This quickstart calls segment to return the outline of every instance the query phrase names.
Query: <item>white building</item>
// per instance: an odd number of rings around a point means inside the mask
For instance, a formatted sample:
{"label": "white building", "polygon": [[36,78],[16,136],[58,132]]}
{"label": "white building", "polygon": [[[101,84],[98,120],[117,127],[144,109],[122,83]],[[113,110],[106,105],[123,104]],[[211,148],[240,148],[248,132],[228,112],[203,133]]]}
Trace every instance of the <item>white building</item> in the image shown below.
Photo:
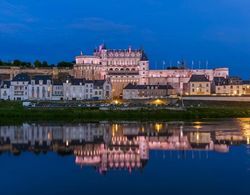
{"label": "white building", "polygon": [[31,80],[28,87],[28,94],[29,100],[51,100],[52,98],[52,77],[47,75],[35,75]]}
{"label": "white building", "polygon": [[59,80],[53,80],[52,91],[52,100],[58,101],[59,100],[63,100],[64,95],[63,92],[63,82]]}
{"label": "white building", "polygon": [[27,74],[23,73],[16,75],[12,81],[10,83],[10,100],[27,100],[29,99],[28,90],[29,92],[28,88],[30,80],[30,78]]}
{"label": "white building", "polygon": [[95,80],[75,79],[68,79],[63,85],[64,100],[100,100],[109,99],[111,98],[112,88],[110,82],[105,80]]}
{"label": "white building", "polygon": [[0,99],[5,100],[9,100],[10,98],[10,81],[3,81],[2,85],[0,89]]}

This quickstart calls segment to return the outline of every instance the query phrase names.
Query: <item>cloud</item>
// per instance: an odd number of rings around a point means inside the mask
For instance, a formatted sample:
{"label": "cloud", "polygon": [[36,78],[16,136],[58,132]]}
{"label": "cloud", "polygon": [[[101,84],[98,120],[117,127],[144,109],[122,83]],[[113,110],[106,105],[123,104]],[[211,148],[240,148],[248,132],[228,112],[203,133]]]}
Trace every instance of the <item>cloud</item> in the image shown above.
{"label": "cloud", "polygon": [[10,3],[9,2],[5,0],[1,0],[0,3],[0,13],[2,16],[9,17],[16,17],[17,15],[20,16],[20,15],[25,16],[26,14],[25,9],[27,8],[21,5],[18,5]]}
{"label": "cloud", "polygon": [[131,31],[133,28],[132,26],[124,24],[118,23],[108,20],[102,18],[90,17],[91,18],[86,18],[82,19],[75,23],[74,23],[69,27],[76,29],[81,29],[86,30],[99,32],[108,31],[122,32],[126,33]]}
{"label": "cloud", "polygon": [[10,34],[26,30],[28,30],[28,27],[26,25],[18,23],[0,23],[0,32],[4,34]]}

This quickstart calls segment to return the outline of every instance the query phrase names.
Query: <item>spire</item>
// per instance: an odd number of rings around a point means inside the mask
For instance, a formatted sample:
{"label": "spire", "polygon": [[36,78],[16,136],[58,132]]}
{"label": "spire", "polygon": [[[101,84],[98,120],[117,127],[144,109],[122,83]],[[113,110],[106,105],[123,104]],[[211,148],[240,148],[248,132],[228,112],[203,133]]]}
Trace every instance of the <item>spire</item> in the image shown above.
{"label": "spire", "polygon": [[132,51],[132,46],[130,45],[128,49],[129,53]]}

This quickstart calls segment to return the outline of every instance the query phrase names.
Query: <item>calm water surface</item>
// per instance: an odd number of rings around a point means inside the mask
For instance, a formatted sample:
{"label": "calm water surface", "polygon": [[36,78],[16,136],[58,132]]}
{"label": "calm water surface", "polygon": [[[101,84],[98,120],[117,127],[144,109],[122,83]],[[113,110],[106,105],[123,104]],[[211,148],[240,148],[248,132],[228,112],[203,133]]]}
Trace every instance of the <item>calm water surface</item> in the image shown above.
{"label": "calm water surface", "polygon": [[24,124],[20,126],[0,126],[0,194],[111,194],[187,194],[192,195],[199,194],[250,194],[250,119],[233,119],[220,122],[205,122],[185,123],[181,122],[169,123],[141,123],[137,122],[129,123],[110,123],[106,122],[79,124]]}

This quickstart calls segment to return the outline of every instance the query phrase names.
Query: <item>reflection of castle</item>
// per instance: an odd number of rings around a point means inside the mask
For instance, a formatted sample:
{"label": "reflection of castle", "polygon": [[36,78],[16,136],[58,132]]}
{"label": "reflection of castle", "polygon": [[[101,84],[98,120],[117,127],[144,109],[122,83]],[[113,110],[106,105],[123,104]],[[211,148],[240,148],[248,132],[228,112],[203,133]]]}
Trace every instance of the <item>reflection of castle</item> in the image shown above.
{"label": "reflection of castle", "polygon": [[22,151],[30,151],[36,153],[51,151],[56,152],[61,155],[72,154],[76,155],[75,163],[81,166],[94,166],[102,173],[112,169],[126,169],[128,170],[141,169],[145,166],[148,159],[150,150],[178,150],[185,151],[194,150],[205,151],[228,152],[230,144],[246,143],[250,139],[245,134],[238,130],[230,129],[229,126],[225,127],[197,124],[188,125],[161,123],[122,123],[118,124],[100,123],[87,123],[89,124],[59,126],[59,125],[50,126],[44,125],[24,124],[21,126],[0,126],[0,152],[10,151],[16,155],[21,154]]}

